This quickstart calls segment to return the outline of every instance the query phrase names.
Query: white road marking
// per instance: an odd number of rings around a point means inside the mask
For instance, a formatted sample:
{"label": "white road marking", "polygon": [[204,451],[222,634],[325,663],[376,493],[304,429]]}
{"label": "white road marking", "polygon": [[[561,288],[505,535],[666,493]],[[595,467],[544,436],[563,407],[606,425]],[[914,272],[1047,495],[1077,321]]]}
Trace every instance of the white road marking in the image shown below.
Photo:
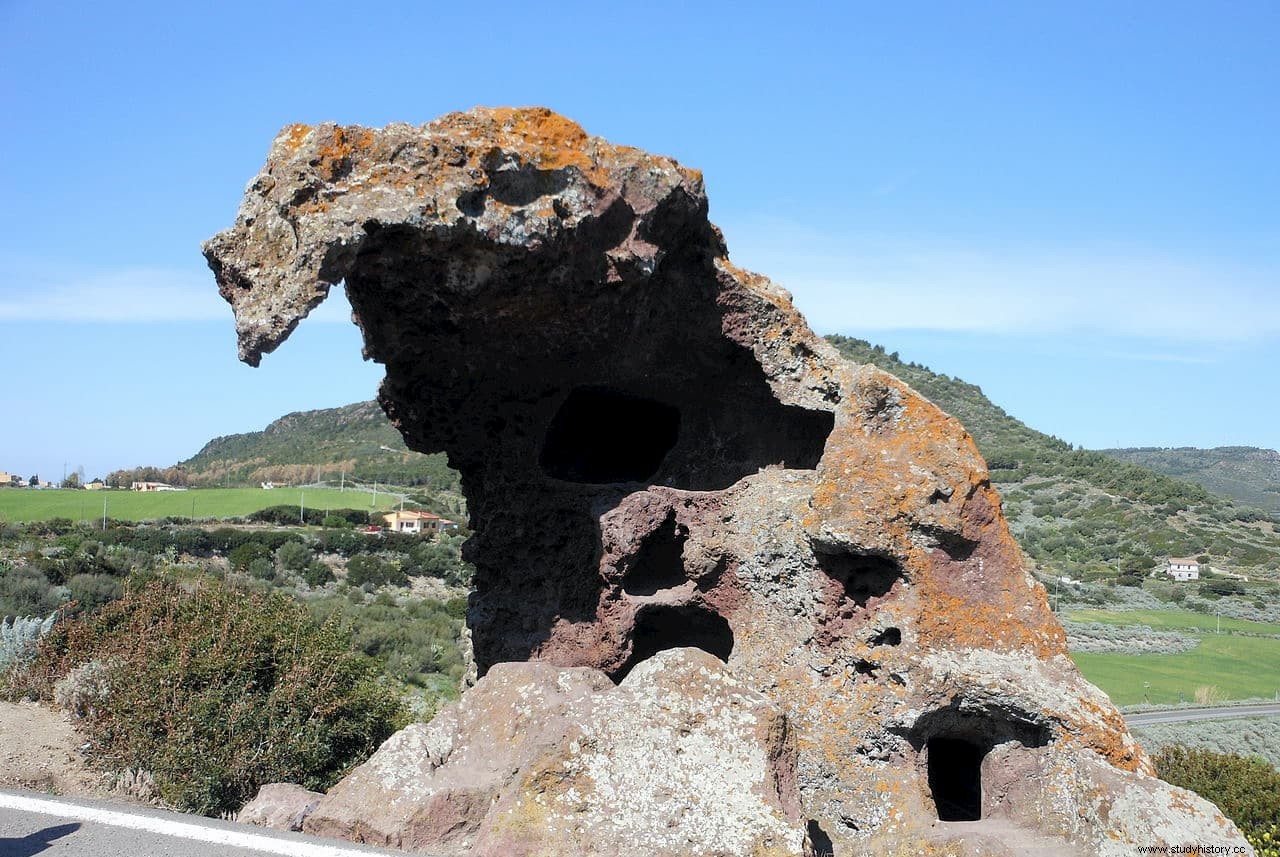
{"label": "white road marking", "polygon": [[369,857],[370,852],[320,844],[283,840],[253,833],[204,827],[196,824],[175,821],[29,797],[0,793],[0,807],[93,822],[215,844],[246,848],[287,857]]}

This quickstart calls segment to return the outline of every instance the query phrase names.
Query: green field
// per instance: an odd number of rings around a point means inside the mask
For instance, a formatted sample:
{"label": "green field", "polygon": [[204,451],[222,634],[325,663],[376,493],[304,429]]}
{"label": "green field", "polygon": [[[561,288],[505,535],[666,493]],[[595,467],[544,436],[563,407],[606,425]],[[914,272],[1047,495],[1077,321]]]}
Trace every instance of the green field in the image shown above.
{"label": "green field", "polygon": [[[83,490],[0,490],[0,521],[19,522],[66,518],[76,521],[102,521],[105,503],[107,517],[118,520],[139,521],[169,517],[198,518],[221,518],[241,516],[271,506],[304,504],[307,509],[373,508],[373,494],[322,489],[277,488],[269,491],[258,488],[214,488],[164,492],[138,492],[122,490],[87,491]],[[382,494],[377,497],[377,508],[390,508],[395,501],[390,495]]]}
{"label": "green field", "polygon": [[[1108,693],[1114,703],[1121,706],[1149,702],[1155,704],[1172,704],[1195,701],[1197,688],[1215,686],[1225,701],[1258,697],[1274,698],[1280,688],[1280,639],[1243,637],[1224,634],[1203,636],[1201,644],[1191,651],[1173,655],[1072,654],[1073,658],[1087,679]],[[1143,682],[1151,683],[1149,688],[1144,688]]]}
{"label": "green field", "polygon": [[[1086,623],[1095,622],[1116,625],[1145,625],[1157,630],[1181,630],[1215,633],[1219,627],[1219,620],[1216,616],[1181,610],[1162,610],[1156,609],[1121,611],[1112,611],[1096,609],[1080,609],[1064,612],[1064,618],[1074,622]],[[1252,622],[1225,617],[1220,618],[1221,632],[1238,632],[1271,635],[1280,634],[1280,624]]]}
{"label": "green field", "polygon": [[1173,655],[1071,654],[1087,679],[1105,691],[1118,706],[1143,703],[1170,704],[1195,701],[1197,689],[1214,686],[1220,699],[1274,698],[1280,689],[1280,639],[1246,636],[1240,634],[1280,634],[1280,624],[1251,622],[1221,617],[1221,634],[1217,633],[1218,618],[1184,610],[1150,610],[1116,611],[1084,609],[1067,612],[1065,618],[1077,622],[1097,622],[1119,625],[1145,625],[1154,629],[1182,631],[1199,637],[1201,642],[1194,650]]}

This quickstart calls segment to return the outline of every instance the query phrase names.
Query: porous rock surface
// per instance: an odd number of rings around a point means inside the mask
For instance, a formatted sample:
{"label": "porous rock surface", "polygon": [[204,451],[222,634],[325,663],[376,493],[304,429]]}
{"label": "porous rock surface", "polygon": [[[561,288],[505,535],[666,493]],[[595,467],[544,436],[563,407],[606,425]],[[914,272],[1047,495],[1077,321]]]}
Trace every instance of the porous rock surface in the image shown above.
{"label": "porous rock surface", "polygon": [[256,366],[342,280],[370,357],[386,366],[379,400],[414,450],[445,451],[462,478],[476,534],[465,549],[478,571],[468,616],[480,681],[429,727],[410,727],[331,792],[308,819],[306,829],[450,854],[693,854],[1016,853],[1028,842],[1066,854],[1130,853],[1139,845],[1248,844],[1210,804],[1159,781],[1108,699],[1078,675],[1041,588],[1025,572],[979,453],[963,427],[894,377],[868,366],[850,366],[810,331],[782,287],[734,266],[708,212],[701,176],[671,159],[608,143],[546,109],[473,109],[418,127],[288,126],[274,141],[265,168],[249,185],[234,226],[206,242],[205,253],[236,319],[241,358]]}

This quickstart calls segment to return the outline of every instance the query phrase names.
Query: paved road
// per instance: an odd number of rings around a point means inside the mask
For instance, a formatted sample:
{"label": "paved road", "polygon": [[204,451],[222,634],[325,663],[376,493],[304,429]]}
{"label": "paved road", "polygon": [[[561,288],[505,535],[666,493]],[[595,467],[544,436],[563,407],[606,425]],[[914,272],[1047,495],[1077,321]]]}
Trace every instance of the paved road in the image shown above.
{"label": "paved road", "polygon": [[334,840],[280,832],[202,817],[98,801],[66,800],[35,793],[0,790],[0,857],[116,857],[250,857],[254,855],[283,855],[287,857],[369,857],[373,855],[405,855],[401,852],[368,848]]}
{"label": "paved road", "polygon": [[1280,703],[1267,703],[1269,704],[1229,706],[1206,708],[1190,708],[1163,710],[1125,715],[1124,719],[1129,726],[1140,726],[1201,720],[1231,719],[1266,716],[1280,716]]}

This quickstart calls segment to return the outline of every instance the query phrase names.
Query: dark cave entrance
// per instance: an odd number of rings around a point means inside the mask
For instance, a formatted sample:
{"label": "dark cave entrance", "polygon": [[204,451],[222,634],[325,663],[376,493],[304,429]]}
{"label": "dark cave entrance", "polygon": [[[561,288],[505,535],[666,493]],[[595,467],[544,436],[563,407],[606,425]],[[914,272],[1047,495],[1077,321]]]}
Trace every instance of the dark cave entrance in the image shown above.
{"label": "dark cave entrance", "polygon": [[[1048,724],[1029,712],[1008,708],[994,708],[955,696],[948,705],[922,714],[906,735],[925,768],[920,773],[926,777],[940,822],[979,821],[983,816],[982,765],[994,748],[1004,746],[1007,751],[1018,752],[1012,743],[1027,749],[1044,747],[1054,739],[1054,733]],[[988,805],[987,809],[998,814],[999,806]],[[1004,773],[996,770],[997,779]]]}
{"label": "dark cave entrance", "polygon": [[688,647],[699,648],[726,662],[733,650],[734,636],[726,619],[709,609],[694,605],[667,606],[667,605],[644,607],[638,615],[632,638],[632,653],[626,661],[612,676],[615,682],[620,682],[634,666],[660,652],[671,648]]}
{"label": "dark cave entrance", "polygon": [[927,742],[928,782],[940,821],[976,821],[982,818],[982,789],[981,764],[988,751],[974,742],[958,738],[934,737]]}
{"label": "dark cave entrance", "polygon": [[656,530],[646,536],[623,579],[624,592],[634,596],[652,596],[660,591],[682,585],[687,581],[682,555],[684,544],[688,537],[688,529],[677,522],[673,511]]}
{"label": "dark cave entrance", "polygon": [[810,845],[812,849],[813,857],[834,857],[834,846],[830,837],[820,825],[817,820],[809,820],[806,829]]}
{"label": "dark cave entrance", "polygon": [[553,478],[572,482],[596,484],[645,481],[654,475],[679,438],[681,418],[680,411],[671,405],[605,387],[581,387],[571,391],[549,425],[539,459],[542,470]]}
{"label": "dark cave entrance", "polygon": [[827,552],[815,549],[815,558],[820,569],[829,577],[842,585],[844,597],[865,608],[871,599],[885,596],[903,575],[902,567],[896,560],[876,554],[864,554],[848,552]]}

